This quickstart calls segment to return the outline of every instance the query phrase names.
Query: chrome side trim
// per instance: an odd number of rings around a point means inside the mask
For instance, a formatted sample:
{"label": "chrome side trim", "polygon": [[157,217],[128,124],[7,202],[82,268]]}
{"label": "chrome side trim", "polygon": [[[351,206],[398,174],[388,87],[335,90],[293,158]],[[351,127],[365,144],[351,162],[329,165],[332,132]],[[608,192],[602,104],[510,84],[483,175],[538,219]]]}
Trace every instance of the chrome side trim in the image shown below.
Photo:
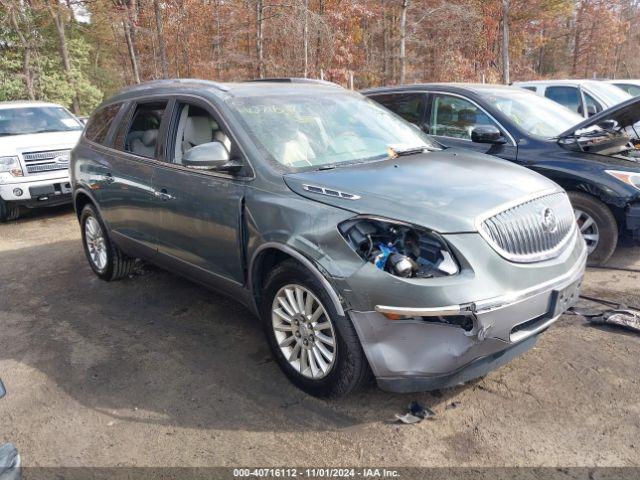
{"label": "chrome side trim", "polygon": [[378,313],[387,314],[393,314],[406,316],[425,317],[455,316],[460,315],[471,315],[472,311],[468,307],[465,311],[461,305],[455,305],[431,308],[419,308],[397,307],[379,305],[375,305],[375,309]]}

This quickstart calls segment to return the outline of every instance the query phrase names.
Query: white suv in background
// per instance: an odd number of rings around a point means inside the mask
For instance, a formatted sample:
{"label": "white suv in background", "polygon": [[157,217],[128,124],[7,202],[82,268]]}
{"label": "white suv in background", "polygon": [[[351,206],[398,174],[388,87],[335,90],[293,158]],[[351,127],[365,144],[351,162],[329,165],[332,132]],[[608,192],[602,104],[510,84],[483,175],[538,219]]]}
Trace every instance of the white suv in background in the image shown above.
{"label": "white suv in background", "polygon": [[71,191],[68,172],[70,150],[75,146],[81,134],[83,126],[79,120],[61,105],[41,102],[0,102],[0,222],[17,218],[20,206],[25,206],[30,208],[57,205],[71,202]]}
{"label": "white suv in background", "polygon": [[584,117],[591,116],[631,98],[629,94],[616,86],[605,82],[594,80],[539,80],[541,81],[514,82],[513,85],[530,90],[536,93],[559,103]]}

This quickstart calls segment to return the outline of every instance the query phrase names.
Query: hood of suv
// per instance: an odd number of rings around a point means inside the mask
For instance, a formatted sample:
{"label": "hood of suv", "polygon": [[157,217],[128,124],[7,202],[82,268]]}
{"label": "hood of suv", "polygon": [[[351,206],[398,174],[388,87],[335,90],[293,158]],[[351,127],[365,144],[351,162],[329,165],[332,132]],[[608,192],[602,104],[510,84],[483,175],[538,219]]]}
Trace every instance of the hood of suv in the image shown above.
{"label": "hood of suv", "polygon": [[289,188],[302,196],[361,214],[374,215],[416,224],[444,233],[477,231],[475,221],[477,217],[503,205],[552,190],[560,191],[560,187],[541,175],[503,160],[462,149],[451,148],[383,161],[340,167],[330,170],[286,174],[284,179]]}
{"label": "hood of suv", "polygon": [[617,122],[619,129],[623,129],[634,125],[640,121],[640,97],[635,97],[616,105],[586,119],[561,134],[558,138],[573,137],[578,130],[583,130],[598,125],[604,121],[613,120]]}
{"label": "hood of suv", "polygon": [[51,149],[70,149],[74,147],[78,141],[82,132],[80,129],[73,131],[51,132],[32,134],[16,135],[0,136],[0,156],[16,155],[23,152],[40,151]]}
{"label": "hood of suv", "polygon": [[[561,144],[570,149],[610,156],[623,154],[633,148],[630,143],[640,144],[639,136],[640,130],[636,125],[634,134],[631,128],[640,122],[640,97],[635,97],[603,111],[577,124],[558,136],[557,140]],[[605,127],[604,122],[614,122],[611,128]],[[640,155],[633,155],[626,160],[636,160]]]}

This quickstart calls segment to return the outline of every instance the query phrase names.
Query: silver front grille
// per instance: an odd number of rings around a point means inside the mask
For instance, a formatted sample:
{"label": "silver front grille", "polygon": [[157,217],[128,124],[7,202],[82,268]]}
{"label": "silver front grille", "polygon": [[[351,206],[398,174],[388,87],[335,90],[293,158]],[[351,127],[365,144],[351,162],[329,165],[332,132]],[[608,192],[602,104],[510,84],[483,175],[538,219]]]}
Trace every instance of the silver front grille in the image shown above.
{"label": "silver front grille", "polygon": [[69,164],[68,160],[70,150],[53,150],[55,151],[33,152],[23,153],[22,156],[28,174],[67,169]]}
{"label": "silver front grille", "polygon": [[480,225],[480,233],[500,255],[512,261],[525,263],[539,261],[555,257],[573,235],[576,230],[574,213],[566,193],[558,192],[536,198],[506,209],[483,220]]}

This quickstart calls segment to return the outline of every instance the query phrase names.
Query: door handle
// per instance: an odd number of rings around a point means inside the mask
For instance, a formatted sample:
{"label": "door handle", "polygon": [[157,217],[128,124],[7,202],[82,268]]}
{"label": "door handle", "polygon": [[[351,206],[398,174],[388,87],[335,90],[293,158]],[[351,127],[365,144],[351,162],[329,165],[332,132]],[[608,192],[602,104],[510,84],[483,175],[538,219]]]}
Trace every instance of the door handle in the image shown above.
{"label": "door handle", "polygon": [[105,173],[105,177],[104,182],[109,184],[114,183],[115,180],[113,176],[110,172],[106,172],[108,173]]}
{"label": "door handle", "polygon": [[172,195],[168,193],[166,189],[162,189],[159,191],[154,191],[154,196],[161,199],[163,201],[174,199]]}

